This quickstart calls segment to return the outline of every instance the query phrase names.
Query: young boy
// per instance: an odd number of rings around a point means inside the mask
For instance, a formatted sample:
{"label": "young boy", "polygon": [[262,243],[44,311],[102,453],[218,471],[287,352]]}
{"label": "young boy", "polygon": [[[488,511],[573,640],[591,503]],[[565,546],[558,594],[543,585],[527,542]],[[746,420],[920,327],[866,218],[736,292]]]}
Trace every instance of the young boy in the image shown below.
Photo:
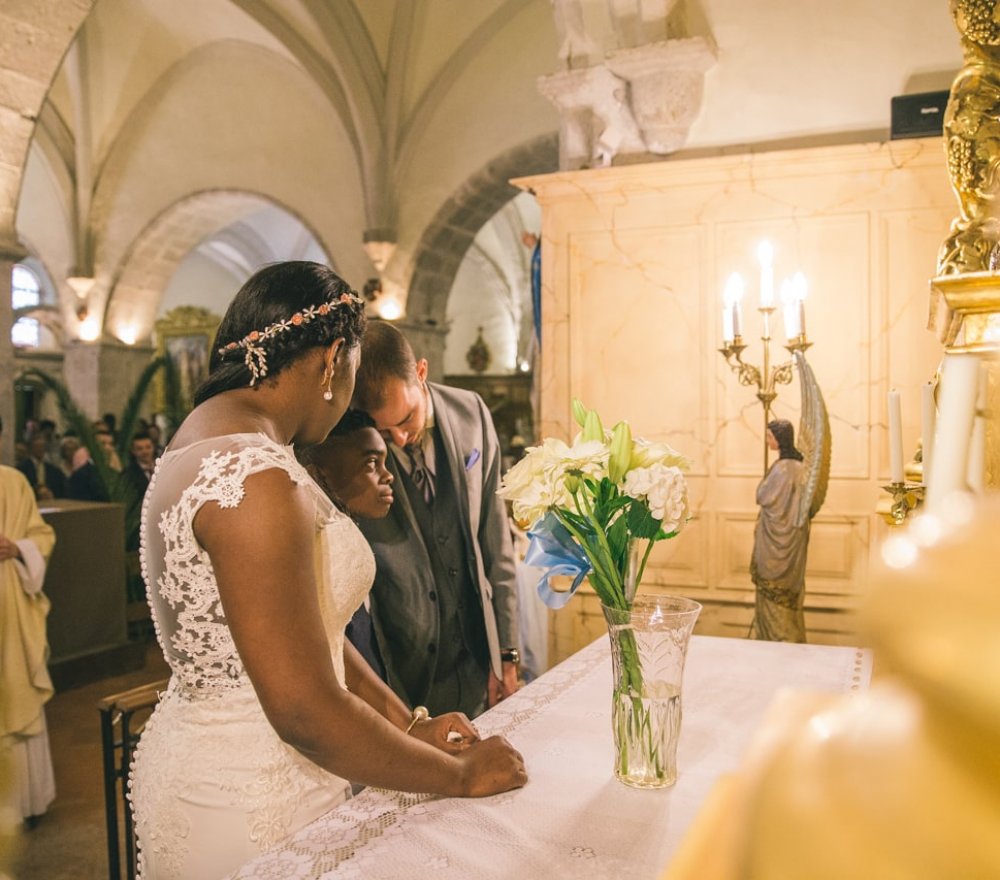
{"label": "young boy", "polygon": [[[308,449],[303,457],[308,471],[335,503],[354,517],[376,519],[386,517],[393,501],[393,475],[384,467],[388,448],[368,415],[358,410],[348,410],[324,443]],[[347,637],[380,676],[385,680],[385,671],[376,642],[367,602],[356,611],[346,630]]]}

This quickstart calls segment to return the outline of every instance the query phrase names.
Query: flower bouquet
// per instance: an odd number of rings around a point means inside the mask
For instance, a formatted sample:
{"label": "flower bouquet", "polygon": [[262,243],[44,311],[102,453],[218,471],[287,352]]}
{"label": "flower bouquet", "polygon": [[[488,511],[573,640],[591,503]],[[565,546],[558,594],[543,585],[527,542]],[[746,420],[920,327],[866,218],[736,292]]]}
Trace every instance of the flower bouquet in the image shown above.
{"label": "flower bouquet", "polygon": [[[606,431],[597,412],[574,399],[573,414],[582,429],[571,445],[550,437],[532,449],[505,475],[499,494],[512,502],[513,515],[528,531],[530,543],[524,562],[544,569],[537,591],[548,607],[559,608],[566,604],[585,578],[589,578],[608,623],[615,673],[613,717],[616,745],[616,775],[626,783],[642,787],[663,787],[676,779],[675,753],[680,721],[680,686],[687,641],[701,606],[689,600],[669,596],[635,597],[653,544],[677,536],[690,516],[687,485],[683,472],[689,462],[669,446],[634,437],[625,420]],[[551,587],[552,576],[569,574],[573,579],[569,590],[558,592]]]}

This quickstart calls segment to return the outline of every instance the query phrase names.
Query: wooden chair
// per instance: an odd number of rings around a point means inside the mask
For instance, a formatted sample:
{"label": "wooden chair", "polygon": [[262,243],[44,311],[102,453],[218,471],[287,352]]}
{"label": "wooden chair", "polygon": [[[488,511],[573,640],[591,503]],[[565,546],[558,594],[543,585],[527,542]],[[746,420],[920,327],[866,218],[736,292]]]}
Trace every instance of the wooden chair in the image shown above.
{"label": "wooden chair", "polygon": [[[122,850],[124,845],[125,863],[125,878],[134,880],[136,873],[136,847],[132,814],[126,797],[129,770],[132,754],[149,717],[167,683],[166,679],[103,698],[97,705],[100,714],[109,874],[110,880],[122,880]],[[123,814],[124,835],[120,835],[119,809]]]}

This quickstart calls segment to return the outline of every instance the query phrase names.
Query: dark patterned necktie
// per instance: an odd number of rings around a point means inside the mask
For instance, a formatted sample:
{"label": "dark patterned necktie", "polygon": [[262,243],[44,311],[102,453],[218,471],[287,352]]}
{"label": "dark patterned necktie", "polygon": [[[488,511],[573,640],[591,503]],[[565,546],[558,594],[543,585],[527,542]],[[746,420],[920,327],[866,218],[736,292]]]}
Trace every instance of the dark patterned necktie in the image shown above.
{"label": "dark patterned necktie", "polygon": [[410,474],[416,488],[422,495],[427,505],[431,505],[434,499],[434,485],[433,476],[427,467],[423,447],[421,443],[406,447],[411,467]]}

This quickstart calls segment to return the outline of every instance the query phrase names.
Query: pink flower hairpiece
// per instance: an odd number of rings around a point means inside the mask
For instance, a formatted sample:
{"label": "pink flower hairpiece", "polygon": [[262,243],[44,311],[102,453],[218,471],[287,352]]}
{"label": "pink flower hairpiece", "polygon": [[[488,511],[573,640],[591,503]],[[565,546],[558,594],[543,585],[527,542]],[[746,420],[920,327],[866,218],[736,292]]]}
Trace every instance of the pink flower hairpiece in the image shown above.
{"label": "pink flower hairpiece", "polygon": [[272,338],[293,328],[308,324],[316,318],[327,315],[340,305],[361,304],[365,301],[352,292],[342,294],[333,301],[310,306],[281,321],[272,324],[260,331],[254,330],[238,341],[233,341],[218,349],[218,353],[222,356],[241,348],[245,350],[244,359],[251,376],[250,386],[254,386],[259,379],[266,377],[268,371],[267,356],[264,344]]}

